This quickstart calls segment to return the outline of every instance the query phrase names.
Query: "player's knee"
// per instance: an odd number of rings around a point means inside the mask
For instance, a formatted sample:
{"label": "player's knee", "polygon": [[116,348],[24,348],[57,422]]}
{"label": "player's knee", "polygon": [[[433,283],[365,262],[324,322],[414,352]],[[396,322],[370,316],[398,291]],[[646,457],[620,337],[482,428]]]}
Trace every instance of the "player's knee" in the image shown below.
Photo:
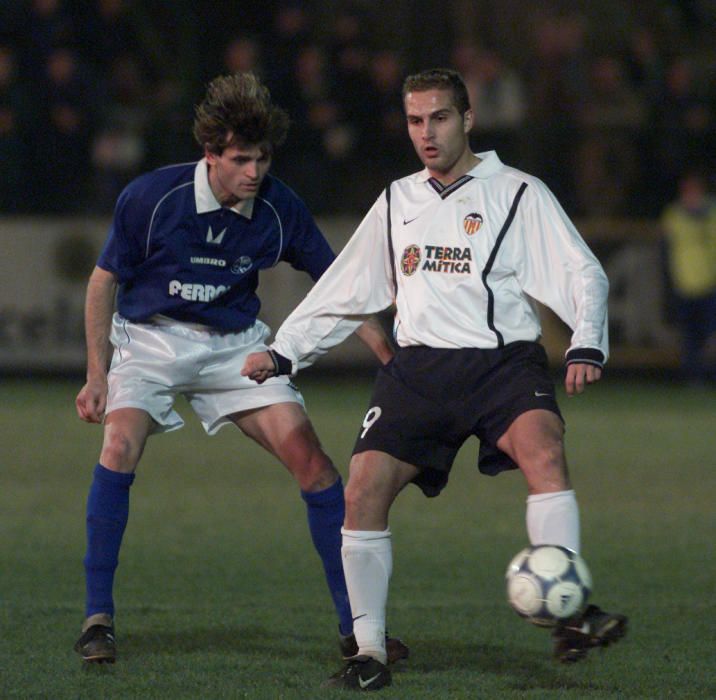
{"label": "player's knee", "polygon": [[563,445],[561,441],[541,445],[535,448],[524,462],[523,471],[527,477],[530,493],[540,493],[571,488],[567,468]]}
{"label": "player's knee", "polygon": [[345,491],[345,495],[346,511],[352,513],[359,513],[365,509],[366,505],[370,500],[371,490],[361,483],[353,480],[347,484]]}
{"label": "player's knee", "polygon": [[105,436],[100,459],[102,465],[111,470],[122,472],[133,472],[141,454],[142,446],[123,433],[118,431],[108,431]]}
{"label": "player's knee", "polygon": [[302,491],[309,492],[316,492],[324,490],[333,485],[340,477],[338,472],[329,458],[322,450],[316,449],[304,459],[298,461],[292,465],[289,465],[289,469],[297,481]]}
{"label": "player's knee", "polygon": [[348,529],[367,530],[383,530],[387,528],[390,499],[380,492],[373,484],[353,480],[348,483],[345,492],[345,507],[346,511],[345,524]]}
{"label": "player's knee", "polygon": [[354,458],[351,464],[350,478],[345,489],[346,510],[356,514],[370,510],[375,503],[385,500],[390,500],[385,492],[388,485],[385,480],[380,479],[376,470],[359,467],[361,458]]}

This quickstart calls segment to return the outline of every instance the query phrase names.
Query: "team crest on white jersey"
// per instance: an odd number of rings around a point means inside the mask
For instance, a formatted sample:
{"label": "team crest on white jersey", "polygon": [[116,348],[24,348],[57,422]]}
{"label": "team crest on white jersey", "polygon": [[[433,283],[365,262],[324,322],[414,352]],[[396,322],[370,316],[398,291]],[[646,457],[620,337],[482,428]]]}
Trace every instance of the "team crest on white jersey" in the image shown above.
{"label": "team crest on white jersey", "polygon": [[206,238],[206,243],[216,245],[220,245],[223,241],[224,236],[228,228],[224,228],[218,235],[214,236],[211,225],[209,226]]}
{"label": "team crest on white jersey", "polygon": [[474,235],[480,228],[483,222],[483,218],[482,215],[476,212],[470,212],[463,220],[463,226],[465,231],[468,236]]}
{"label": "team crest on white jersey", "polygon": [[421,251],[419,246],[415,244],[411,244],[405,248],[401,257],[400,265],[402,273],[406,276],[411,276],[417,271],[421,256]]}

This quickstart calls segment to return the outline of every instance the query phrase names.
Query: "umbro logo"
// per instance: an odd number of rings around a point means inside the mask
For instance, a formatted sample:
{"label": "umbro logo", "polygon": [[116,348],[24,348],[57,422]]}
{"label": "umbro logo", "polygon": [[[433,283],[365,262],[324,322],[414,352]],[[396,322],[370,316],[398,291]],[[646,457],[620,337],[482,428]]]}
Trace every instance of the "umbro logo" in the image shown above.
{"label": "umbro logo", "polygon": [[214,236],[211,225],[209,226],[206,238],[206,243],[216,245],[221,245],[225,234],[228,228],[224,228],[218,235]]}

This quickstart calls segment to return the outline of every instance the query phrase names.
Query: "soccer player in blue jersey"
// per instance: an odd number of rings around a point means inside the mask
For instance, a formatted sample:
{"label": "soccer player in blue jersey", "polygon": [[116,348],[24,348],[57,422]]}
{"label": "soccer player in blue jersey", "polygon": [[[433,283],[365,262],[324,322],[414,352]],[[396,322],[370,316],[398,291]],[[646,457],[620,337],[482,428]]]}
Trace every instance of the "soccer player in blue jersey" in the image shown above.
{"label": "soccer player in blue jersey", "polygon": [[[86,662],[113,662],[115,658],[113,583],[121,543],[128,517],[129,491],[147,439],[152,434],[179,429],[184,422],[172,408],[176,394],[184,394],[210,435],[231,422],[276,457],[296,479],[307,507],[310,533],[320,557],[339,620],[340,646],[345,658],[357,652],[341,559],[341,527],[344,517],[343,487],[339,474],[323,450],[305,411],[301,395],[284,375],[258,385],[239,372],[248,353],[265,349],[269,328],[256,317],[261,303],[256,293],[260,271],[284,261],[318,279],[335,257],[302,200],[269,172],[273,151],[285,139],[288,127],[288,115],[272,103],[268,90],[250,73],[215,78],[195,113],[194,134],[205,155],[199,162],[169,166],[136,178],[120,195],[106,242],[88,284],[85,315],[88,358],[86,382],[75,400],[79,417],[90,423],[104,422],[104,439],[87,500],[86,601],[85,620],[75,648]],[[393,350],[377,322],[370,319],[357,332],[383,364],[391,358]],[[407,656],[407,648],[396,638],[388,641],[395,660]]]}

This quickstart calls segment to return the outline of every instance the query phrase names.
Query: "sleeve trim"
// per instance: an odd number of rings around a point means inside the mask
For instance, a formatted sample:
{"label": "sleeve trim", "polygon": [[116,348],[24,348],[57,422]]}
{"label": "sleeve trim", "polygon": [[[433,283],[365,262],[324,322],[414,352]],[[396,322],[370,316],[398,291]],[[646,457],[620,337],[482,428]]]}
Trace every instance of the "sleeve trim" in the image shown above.
{"label": "sleeve trim", "polygon": [[573,348],[567,352],[565,360],[567,366],[576,363],[590,364],[603,369],[605,362],[605,358],[604,354],[601,350],[594,348]]}

